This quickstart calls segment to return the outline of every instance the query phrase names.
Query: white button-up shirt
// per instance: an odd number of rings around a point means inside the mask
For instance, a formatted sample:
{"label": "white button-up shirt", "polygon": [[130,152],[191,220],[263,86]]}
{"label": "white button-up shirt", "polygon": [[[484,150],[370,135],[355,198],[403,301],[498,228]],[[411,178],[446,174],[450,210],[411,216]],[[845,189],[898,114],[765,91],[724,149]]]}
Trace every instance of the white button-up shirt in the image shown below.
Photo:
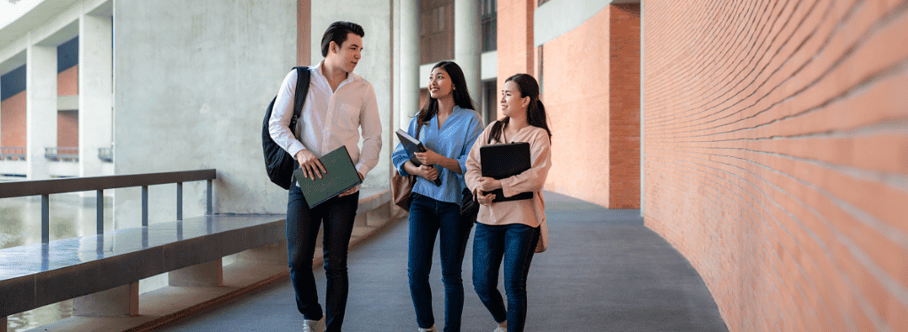
{"label": "white button-up shirt", "polygon": [[[341,82],[336,91],[332,90],[326,78],[321,72],[322,63],[310,68],[310,81],[308,93],[296,126],[291,133],[288,127],[292,117],[298,76],[296,70],[291,70],[285,78],[277,95],[269,123],[269,131],[273,140],[293,157],[304,148],[319,157],[345,145],[357,170],[364,176],[377,165],[381,143],[381,126],[375,93],[371,84],[361,77],[353,73],[349,73],[347,79]],[[358,130],[362,126],[363,145],[361,151],[359,147],[360,134]]]}

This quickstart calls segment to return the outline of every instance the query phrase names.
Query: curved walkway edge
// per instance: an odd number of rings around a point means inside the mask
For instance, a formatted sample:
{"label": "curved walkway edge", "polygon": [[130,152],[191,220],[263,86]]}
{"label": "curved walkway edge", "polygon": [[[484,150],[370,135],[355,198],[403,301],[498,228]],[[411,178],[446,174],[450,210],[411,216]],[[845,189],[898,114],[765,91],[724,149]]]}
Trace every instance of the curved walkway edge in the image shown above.
{"label": "curved walkway edge", "polygon": [[[687,260],[658,235],[644,226],[639,210],[611,210],[562,195],[545,192],[546,207],[550,236],[550,250],[534,257],[528,279],[528,297],[529,307],[526,331],[724,331],[728,330],[709,291],[700,277]],[[375,232],[372,241],[362,242],[360,248],[349,253],[350,293],[344,327],[345,331],[416,331],[415,317],[407,280],[407,222],[391,222],[386,232]],[[272,287],[164,328],[160,331],[272,331],[297,330],[303,319],[296,309],[292,286],[287,282],[275,282]],[[463,266],[465,301],[462,319],[463,331],[491,331],[494,326],[492,319],[472,289],[472,237]],[[436,327],[443,328],[444,298],[439,261],[435,258],[431,276]],[[324,273],[315,273],[320,294],[323,298],[325,282]]]}

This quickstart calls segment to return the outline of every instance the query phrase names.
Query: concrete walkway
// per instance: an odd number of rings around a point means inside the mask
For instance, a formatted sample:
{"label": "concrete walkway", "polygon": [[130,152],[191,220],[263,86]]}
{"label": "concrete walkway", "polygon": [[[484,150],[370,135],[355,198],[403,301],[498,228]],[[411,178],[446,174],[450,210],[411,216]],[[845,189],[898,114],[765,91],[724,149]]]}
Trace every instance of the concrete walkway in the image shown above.
{"label": "concrete walkway", "polygon": [[[611,210],[561,195],[547,192],[545,196],[550,238],[550,250],[534,257],[528,280],[528,318],[526,331],[727,331],[718,309],[704,283],[686,259],[655,233],[644,227],[638,210]],[[408,288],[406,265],[407,223],[405,219],[350,253],[350,294],[344,331],[416,331],[415,316]],[[295,330],[301,325],[302,317],[296,310],[292,286],[286,281],[235,302],[180,322],[160,331],[278,331]],[[472,289],[472,236],[464,263],[465,306],[463,316],[463,331],[492,331],[495,323]],[[443,289],[436,247],[431,278],[436,326],[443,328]],[[325,273],[320,267],[316,272],[319,295],[324,301]]]}

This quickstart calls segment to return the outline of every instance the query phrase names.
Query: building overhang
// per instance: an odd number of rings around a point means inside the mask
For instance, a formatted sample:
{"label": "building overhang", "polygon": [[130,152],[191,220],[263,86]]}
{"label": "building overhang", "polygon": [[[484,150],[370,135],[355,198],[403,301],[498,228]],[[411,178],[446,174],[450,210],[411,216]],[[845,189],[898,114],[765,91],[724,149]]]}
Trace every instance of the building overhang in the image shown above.
{"label": "building overhang", "polygon": [[641,0],[613,0],[609,1],[595,0],[549,0],[537,8],[534,13],[534,46],[538,47],[578,27],[610,5],[623,4],[639,4]]}

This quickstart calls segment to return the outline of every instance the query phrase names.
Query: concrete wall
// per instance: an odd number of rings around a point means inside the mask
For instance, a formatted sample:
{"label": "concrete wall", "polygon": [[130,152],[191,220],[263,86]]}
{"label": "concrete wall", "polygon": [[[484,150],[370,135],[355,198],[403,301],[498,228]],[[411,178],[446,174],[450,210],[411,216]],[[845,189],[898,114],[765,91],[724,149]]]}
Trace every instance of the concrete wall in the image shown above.
{"label": "concrete wall", "polygon": [[373,85],[375,91],[382,124],[382,151],[378,165],[371,171],[365,180],[364,187],[387,187],[389,183],[390,167],[390,155],[393,148],[392,136],[397,124],[392,117],[393,70],[392,63],[392,56],[394,48],[392,34],[392,1],[354,0],[337,0],[335,1],[313,1],[311,16],[311,63],[316,66],[323,58],[320,44],[324,32],[331,23],[337,21],[350,21],[361,25],[365,31],[364,46],[361,60],[353,72],[367,80]]}
{"label": "concrete wall", "polygon": [[3,101],[0,107],[0,135],[0,146],[5,147],[19,147],[24,148],[26,145],[26,95],[27,91],[23,91]]}
{"label": "concrete wall", "polygon": [[731,331],[908,331],[908,191],[908,57],[906,1],[742,1],[700,0],[687,2],[647,1],[643,3],[643,42],[645,222],[688,258],[706,283]]}
{"label": "concrete wall", "polygon": [[[227,2],[217,0],[197,1],[168,0],[164,1],[117,1],[114,8],[115,108],[114,126],[115,174],[125,174],[214,168],[218,170],[214,198],[216,213],[283,213],[286,209],[286,192],[270,182],[265,174],[261,144],[262,122],[266,106],[275,95],[283,78],[297,61],[297,2],[280,0]],[[139,226],[140,197],[139,189],[126,189],[115,192],[117,228]],[[151,187],[150,222],[175,220],[175,185]],[[205,182],[184,183],[184,217],[203,215],[205,207]]]}

